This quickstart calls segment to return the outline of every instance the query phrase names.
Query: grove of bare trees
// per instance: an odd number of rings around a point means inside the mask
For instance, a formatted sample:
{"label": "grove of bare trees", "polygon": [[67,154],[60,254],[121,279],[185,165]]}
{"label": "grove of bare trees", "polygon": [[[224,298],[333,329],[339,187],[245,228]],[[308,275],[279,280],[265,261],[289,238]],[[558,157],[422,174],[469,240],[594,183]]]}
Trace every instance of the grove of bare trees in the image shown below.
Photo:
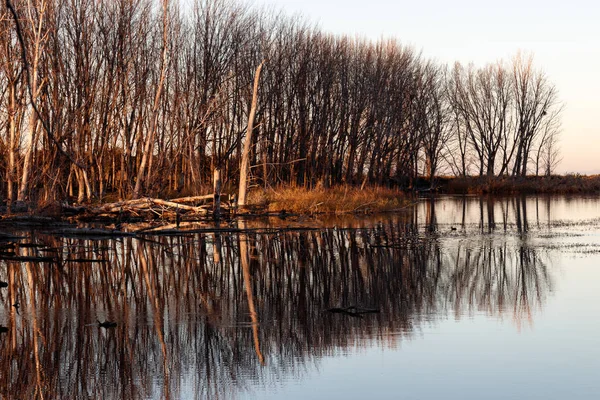
{"label": "grove of bare trees", "polygon": [[[418,175],[454,174],[503,175],[550,174],[556,165],[561,106],[556,88],[542,71],[534,67],[531,56],[518,54],[513,60],[480,67],[458,64],[449,67],[426,59],[418,52],[393,40],[372,41],[325,33],[305,21],[230,0],[197,0],[191,5],[165,0],[11,0],[0,11],[0,195],[8,205],[16,201],[43,202],[69,199],[80,202],[151,195],[156,197],[210,192],[213,169],[220,168],[226,190],[233,192],[237,186],[245,139],[250,136],[249,187],[285,185],[385,184],[408,188]],[[246,133],[252,104],[255,70],[263,63],[251,136]]]}

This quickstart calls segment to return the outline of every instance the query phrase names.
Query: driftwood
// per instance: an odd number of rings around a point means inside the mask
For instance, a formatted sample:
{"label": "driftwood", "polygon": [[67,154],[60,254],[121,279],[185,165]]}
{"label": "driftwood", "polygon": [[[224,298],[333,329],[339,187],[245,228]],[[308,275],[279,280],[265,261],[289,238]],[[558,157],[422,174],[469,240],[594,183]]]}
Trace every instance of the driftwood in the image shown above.
{"label": "driftwood", "polygon": [[[102,220],[108,224],[112,222],[118,223],[117,230],[128,221],[137,220],[148,220],[157,217],[164,220],[173,220],[179,223],[184,222],[182,215],[192,215],[192,218],[186,217],[190,220],[197,220],[199,216],[207,216],[211,211],[216,218],[222,209],[229,210],[235,209],[235,196],[225,195],[228,200],[215,209],[213,203],[223,197],[219,195],[220,185],[216,186],[217,195],[213,194],[168,199],[152,198],[148,197],[102,204],[95,206],[77,206],[61,205],[62,215],[69,215],[74,216],[68,221],[97,221]],[[50,223],[50,219],[27,219],[28,223],[35,222],[42,224]],[[12,225],[19,220],[11,220]],[[1,225],[4,220],[0,220]]]}
{"label": "driftwood", "polygon": [[154,233],[158,234],[189,233],[189,229],[194,229],[194,227],[201,229],[206,229],[207,225],[202,224],[198,222],[180,222],[179,224],[175,223],[163,225],[153,226],[148,226],[137,229],[133,232],[140,233]]}
{"label": "driftwood", "polygon": [[[176,210],[183,210],[201,214],[205,214],[208,212],[205,206],[192,206],[181,204],[182,199],[175,199],[181,201],[178,202],[153,198],[144,198],[140,199],[137,199],[106,204],[90,211],[98,214],[107,213],[115,213],[132,210],[134,211],[139,210],[147,210],[152,208],[152,206],[161,206],[175,209]],[[190,198],[183,198],[187,200]]]}
{"label": "driftwood", "polygon": [[176,203],[194,203],[207,200],[213,200],[214,196],[214,194],[208,194],[210,195],[194,196],[184,197],[180,198],[170,199],[169,201]]}
{"label": "driftwood", "polygon": [[93,228],[68,228],[64,229],[53,230],[53,233],[64,236],[71,236],[94,237],[114,237],[131,236],[135,236],[135,233],[119,231],[120,230],[112,230]]}
{"label": "driftwood", "polygon": [[148,202],[154,204],[172,208],[185,210],[203,214],[207,214],[207,209],[202,206],[190,206],[186,205],[165,200],[147,198]]}

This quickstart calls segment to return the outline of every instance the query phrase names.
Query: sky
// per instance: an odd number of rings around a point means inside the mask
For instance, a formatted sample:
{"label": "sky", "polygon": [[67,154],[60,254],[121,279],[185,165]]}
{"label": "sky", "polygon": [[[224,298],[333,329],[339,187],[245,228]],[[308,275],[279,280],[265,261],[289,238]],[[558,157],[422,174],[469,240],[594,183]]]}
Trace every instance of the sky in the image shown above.
{"label": "sky", "polygon": [[491,2],[470,0],[389,1],[383,0],[253,0],[251,4],[283,10],[288,15],[300,15],[316,23],[326,32],[361,36],[374,40],[391,37],[422,52],[425,57],[452,64],[456,61],[481,65],[503,59],[508,61],[519,51],[533,53],[536,67],[543,69],[558,89],[560,98],[564,105],[563,126],[560,143],[562,160],[556,172],[591,174],[600,172],[600,2],[596,0],[547,1],[533,0],[508,0]]}

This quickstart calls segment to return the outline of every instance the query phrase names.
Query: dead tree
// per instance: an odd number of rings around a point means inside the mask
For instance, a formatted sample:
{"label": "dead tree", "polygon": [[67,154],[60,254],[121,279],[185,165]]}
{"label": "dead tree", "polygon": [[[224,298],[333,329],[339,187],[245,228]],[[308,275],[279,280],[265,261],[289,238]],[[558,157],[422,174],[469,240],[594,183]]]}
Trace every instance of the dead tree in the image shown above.
{"label": "dead tree", "polygon": [[248,178],[250,166],[250,153],[252,142],[252,136],[254,125],[254,121],[258,98],[258,88],[261,70],[265,62],[264,59],[256,69],[253,90],[251,106],[248,118],[248,122],[246,135],[240,168],[239,192],[238,197],[238,205],[242,207],[246,206]]}

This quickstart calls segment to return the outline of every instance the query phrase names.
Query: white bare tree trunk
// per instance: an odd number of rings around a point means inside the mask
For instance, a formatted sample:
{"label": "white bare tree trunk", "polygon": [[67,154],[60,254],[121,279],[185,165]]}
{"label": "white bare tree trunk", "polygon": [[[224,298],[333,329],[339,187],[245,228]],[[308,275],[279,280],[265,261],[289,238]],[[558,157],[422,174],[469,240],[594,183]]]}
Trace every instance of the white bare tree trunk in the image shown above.
{"label": "white bare tree trunk", "polygon": [[257,106],[258,86],[260,77],[260,73],[265,62],[264,60],[256,69],[253,90],[253,94],[251,108],[249,114],[247,132],[244,145],[240,170],[238,205],[242,207],[246,205],[247,185],[249,169],[250,169],[249,162],[251,143],[252,145],[252,135],[255,115]]}

